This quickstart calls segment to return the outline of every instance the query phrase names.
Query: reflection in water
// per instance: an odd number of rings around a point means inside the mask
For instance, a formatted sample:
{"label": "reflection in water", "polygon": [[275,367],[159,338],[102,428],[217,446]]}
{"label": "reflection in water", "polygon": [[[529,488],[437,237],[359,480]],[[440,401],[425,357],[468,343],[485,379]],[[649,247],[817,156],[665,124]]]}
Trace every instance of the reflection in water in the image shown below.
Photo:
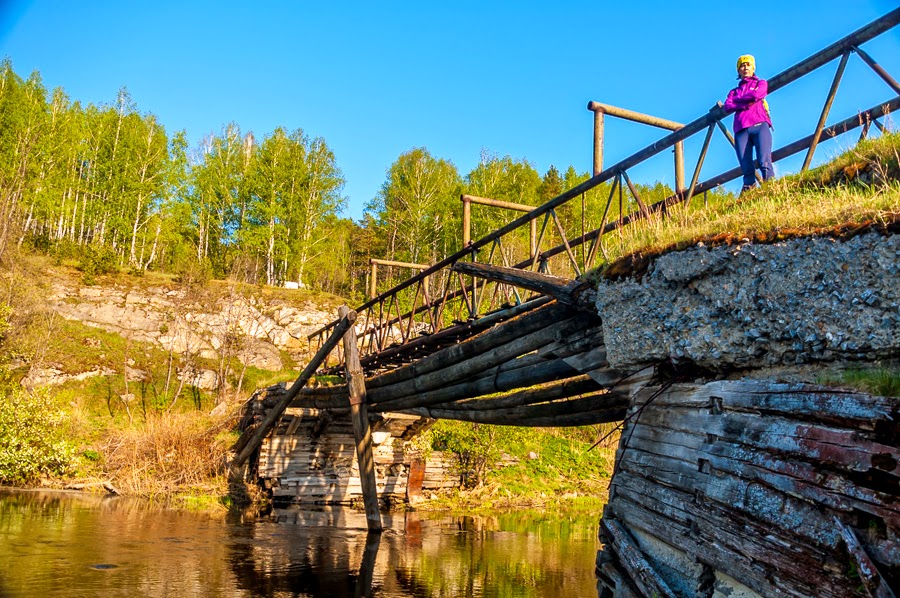
{"label": "reflection in water", "polygon": [[363,597],[550,596],[595,596],[596,517],[528,516],[518,513],[488,517],[456,517],[443,514],[385,513],[383,534],[367,534],[365,515],[346,509],[301,510],[292,508],[275,510],[270,517],[245,521],[238,517],[219,518],[201,514],[161,510],[141,501],[70,494],[0,491],[0,598],[26,596],[129,596],[142,595]]}

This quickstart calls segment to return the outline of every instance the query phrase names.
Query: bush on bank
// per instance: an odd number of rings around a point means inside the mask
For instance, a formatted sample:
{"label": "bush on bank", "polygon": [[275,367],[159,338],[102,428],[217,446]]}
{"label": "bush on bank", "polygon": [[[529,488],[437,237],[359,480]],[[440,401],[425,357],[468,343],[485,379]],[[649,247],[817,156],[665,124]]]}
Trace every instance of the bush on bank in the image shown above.
{"label": "bush on bank", "polygon": [[68,437],[68,415],[54,403],[46,390],[30,391],[14,386],[0,398],[0,483],[18,485],[33,483],[44,477],[58,477],[72,473],[75,463],[75,447]]}

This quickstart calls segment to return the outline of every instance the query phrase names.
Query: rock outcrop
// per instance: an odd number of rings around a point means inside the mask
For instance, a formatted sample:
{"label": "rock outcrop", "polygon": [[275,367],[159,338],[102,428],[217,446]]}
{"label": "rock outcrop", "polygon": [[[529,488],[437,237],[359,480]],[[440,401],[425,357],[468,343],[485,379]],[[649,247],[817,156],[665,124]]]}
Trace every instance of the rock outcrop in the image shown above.
{"label": "rock outcrop", "polygon": [[303,362],[309,350],[307,335],[336,318],[336,311],[305,301],[298,306],[279,299],[264,299],[253,295],[227,294],[216,299],[189,297],[184,289],[99,287],[78,287],[58,281],[48,301],[60,315],[134,340],[156,344],[180,354],[188,353],[207,358],[217,358],[227,343],[229,352],[248,365],[274,371],[284,368],[281,352],[285,352],[296,362]]}

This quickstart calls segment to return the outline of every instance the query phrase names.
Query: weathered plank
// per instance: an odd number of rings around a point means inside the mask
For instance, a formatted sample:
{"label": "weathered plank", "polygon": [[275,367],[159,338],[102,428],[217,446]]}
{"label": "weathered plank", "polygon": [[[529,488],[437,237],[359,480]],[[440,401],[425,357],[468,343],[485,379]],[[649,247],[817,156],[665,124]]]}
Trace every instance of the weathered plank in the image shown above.
{"label": "weathered plank", "polygon": [[662,486],[649,479],[632,474],[624,474],[617,483],[616,500],[609,503],[609,509],[616,518],[685,551],[690,555],[741,581],[763,595],[818,596],[840,596],[861,595],[854,589],[858,584],[847,576],[847,563],[843,555],[833,547],[828,548],[799,536],[772,533],[772,527],[747,514],[677,489]]}
{"label": "weathered plank", "polygon": [[[792,384],[755,380],[717,381],[702,385],[690,384],[675,384],[665,394],[655,398],[654,402],[660,407],[672,405],[685,408],[709,406],[713,397],[716,404],[721,410],[742,411],[759,414],[780,414],[802,421],[811,420],[826,424],[832,424],[861,431],[872,431],[878,423],[891,427],[895,434],[900,423],[894,415],[897,408],[897,398],[884,397],[808,384]],[[655,391],[650,387],[635,397],[635,406],[641,406]]]}
{"label": "weathered plank", "polygon": [[620,558],[620,563],[624,566],[632,580],[637,584],[644,596],[657,596],[661,598],[676,598],[676,596],[658,573],[653,569],[626,530],[614,519],[601,519],[601,529]]}
{"label": "weathered plank", "polygon": [[410,397],[468,379],[474,375],[512,360],[535,350],[540,347],[553,341],[558,331],[575,331],[578,327],[578,321],[572,317],[559,322],[553,323],[536,331],[521,336],[507,343],[495,347],[490,351],[433,371],[426,374],[417,375],[414,379],[372,389],[369,393],[369,400],[375,405],[388,401],[395,401],[406,397]]}

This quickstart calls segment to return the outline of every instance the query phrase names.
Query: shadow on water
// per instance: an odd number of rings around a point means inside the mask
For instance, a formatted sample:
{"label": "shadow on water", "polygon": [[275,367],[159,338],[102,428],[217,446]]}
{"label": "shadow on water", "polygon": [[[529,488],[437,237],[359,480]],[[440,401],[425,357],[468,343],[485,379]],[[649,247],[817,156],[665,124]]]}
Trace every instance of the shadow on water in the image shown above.
{"label": "shadow on water", "polygon": [[131,595],[387,597],[499,596],[596,596],[595,566],[597,517],[566,518],[558,515],[515,513],[490,517],[462,517],[445,514],[385,513],[383,534],[367,533],[364,513],[342,508],[278,509],[259,519],[164,510],[142,501],[63,493],[9,492],[0,490],[0,598],[26,596],[108,596]]}

